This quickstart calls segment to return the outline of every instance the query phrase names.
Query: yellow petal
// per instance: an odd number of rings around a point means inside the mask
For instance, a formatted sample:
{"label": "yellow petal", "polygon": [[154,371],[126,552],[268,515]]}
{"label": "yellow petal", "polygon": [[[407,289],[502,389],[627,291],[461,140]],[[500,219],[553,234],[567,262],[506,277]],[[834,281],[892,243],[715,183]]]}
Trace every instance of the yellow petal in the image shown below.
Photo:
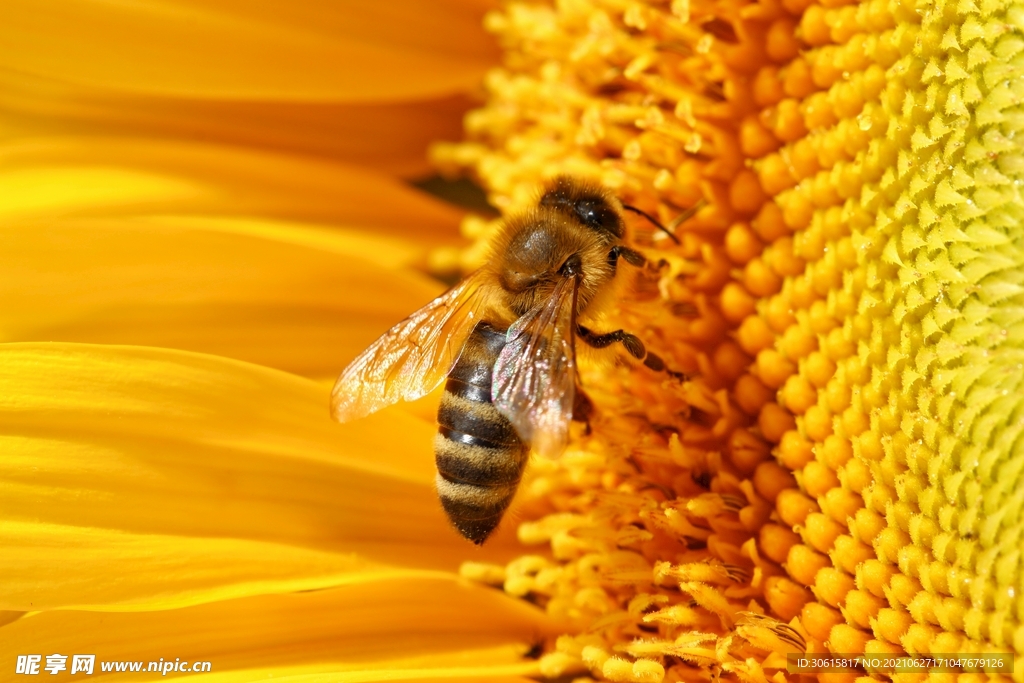
{"label": "yellow petal", "polygon": [[10,623],[19,619],[25,614],[25,612],[19,611],[6,611],[0,610],[0,626]]}
{"label": "yellow petal", "polygon": [[323,379],[332,378],[377,336],[444,289],[439,283],[397,269],[403,257],[413,257],[403,243],[357,231],[340,231],[287,222],[234,219],[163,219],[121,218],[25,222],[0,227],[5,266],[0,275],[0,339],[7,341],[70,341],[164,346],[220,354]]}
{"label": "yellow petal", "polygon": [[[259,593],[278,580],[280,589],[346,571],[347,557],[329,558],[323,554],[358,555],[372,563],[410,568],[456,570],[467,552],[467,544],[446,522],[433,490],[432,425],[392,409],[349,425],[334,424],[327,415],[327,391],[314,382],[273,370],[216,357],[159,349],[61,344],[8,344],[0,348],[0,453],[0,504],[6,521],[48,525],[35,541],[21,533],[22,542],[34,545],[39,567],[29,604],[0,604],[1,609],[23,610],[92,602],[64,585],[76,581],[91,585],[109,606],[185,604],[220,594],[244,594],[246,584]],[[479,557],[509,558],[518,548],[507,528]],[[297,547],[317,554],[296,552],[260,563],[256,543]],[[126,554],[154,569],[138,574],[124,570]],[[224,550],[239,548],[239,561],[256,566],[232,569]],[[207,542],[190,543],[188,539],[223,539],[226,545],[215,552]],[[155,567],[161,560],[177,570],[162,577]],[[76,528],[97,544],[83,543]],[[122,579],[115,585],[108,582],[110,573]],[[299,568],[303,557],[316,560]]]}
{"label": "yellow petal", "polygon": [[[540,667],[531,661],[521,661],[517,664],[489,664],[495,661],[502,661],[514,657],[521,649],[509,647],[470,651],[464,656],[443,652],[414,660],[400,660],[374,661],[372,669],[363,669],[325,674],[301,674],[280,676],[275,672],[245,670],[221,675],[203,674],[203,678],[214,683],[248,683],[272,672],[274,683],[370,683],[376,681],[458,681],[462,683],[536,683],[537,678],[525,678],[529,675],[536,675]],[[462,658],[471,658],[482,663],[477,666],[460,666]],[[316,669],[316,666],[308,666],[301,669]]]}
{"label": "yellow petal", "polygon": [[187,144],[197,140],[308,154],[315,157],[327,157],[407,177],[430,173],[425,150],[433,140],[459,138],[462,118],[471,104],[465,95],[441,96],[396,102],[302,102],[267,100],[186,99],[170,97],[111,93],[0,69],[0,120],[9,138],[54,135],[122,136],[172,138]]}
{"label": "yellow petal", "polygon": [[[400,677],[455,677],[494,669],[498,674],[535,673],[536,662],[523,663],[522,654],[550,629],[541,611],[492,590],[473,587],[451,578],[407,578],[399,580],[382,580],[328,590],[289,595],[261,596],[167,611],[136,613],[50,612],[31,615],[0,629],[0,660],[13,663],[17,654],[95,654],[97,675],[104,661],[207,661],[219,681],[253,680],[290,675],[349,672],[350,676],[315,680],[386,680],[391,670],[414,672]],[[154,676],[143,674],[117,674],[125,680],[146,680]]]}
{"label": "yellow petal", "polygon": [[180,0],[140,3],[75,2],[70,0],[6,0],[0,13],[0,67],[100,88],[159,95],[226,100],[255,99],[342,101],[396,100],[448,94],[472,88],[495,58],[492,43],[481,28],[481,7],[453,0],[425,4],[410,0],[374,4],[352,0],[337,3],[216,1],[203,3]]}
{"label": "yellow petal", "polygon": [[[0,603],[4,608],[39,611],[60,608],[117,611],[141,609],[165,609],[253,595],[311,590],[390,577],[442,575],[438,572],[398,568],[366,560],[358,555],[316,550],[280,543],[227,538],[211,538],[123,532],[114,530],[24,521],[0,521],[0,543],[5,548],[0,560],[0,573],[4,578],[4,592]],[[127,583],[120,568],[131,567],[131,578]],[[72,568],[58,557],[73,562]]]}
{"label": "yellow petal", "polygon": [[[360,669],[328,673],[304,673],[279,675],[277,671],[272,672],[274,683],[370,683],[376,681],[430,681],[437,680],[458,681],[462,683],[534,683],[538,679],[525,677],[535,675],[539,668],[535,662],[524,662],[517,656],[523,648],[514,646],[455,653],[445,652],[412,660],[393,660],[373,663],[374,669]],[[222,674],[203,674],[203,678],[213,683],[246,683],[268,676],[267,670],[241,670]],[[320,668],[315,666],[289,668],[289,671]],[[520,659],[516,663],[500,664],[515,658]],[[462,665],[463,660],[470,660],[470,664]]]}
{"label": "yellow petal", "polygon": [[273,152],[240,149],[223,145],[84,136],[80,137],[49,137],[5,144],[0,159],[0,216],[4,223],[18,217],[94,214],[193,214],[234,215],[307,220],[365,228],[431,246],[456,237],[460,213],[385,176],[350,165]]}

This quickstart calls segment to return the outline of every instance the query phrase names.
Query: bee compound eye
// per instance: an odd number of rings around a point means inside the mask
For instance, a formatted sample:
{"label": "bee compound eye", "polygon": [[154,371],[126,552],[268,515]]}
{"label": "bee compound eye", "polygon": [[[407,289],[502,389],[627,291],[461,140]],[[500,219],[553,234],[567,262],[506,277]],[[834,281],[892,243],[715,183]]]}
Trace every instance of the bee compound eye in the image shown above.
{"label": "bee compound eye", "polygon": [[594,230],[602,233],[606,233],[616,236],[621,236],[622,231],[619,217],[615,210],[602,199],[596,198],[587,198],[575,202],[572,210],[581,223]]}
{"label": "bee compound eye", "polygon": [[600,221],[597,215],[595,204],[592,200],[582,200],[575,203],[574,210],[578,218],[587,225],[593,227],[600,227]]}
{"label": "bee compound eye", "polygon": [[573,254],[565,261],[559,269],[559,274],[565,277],[571,277],[583,274],[582,273],[582,260],[579,254]]}

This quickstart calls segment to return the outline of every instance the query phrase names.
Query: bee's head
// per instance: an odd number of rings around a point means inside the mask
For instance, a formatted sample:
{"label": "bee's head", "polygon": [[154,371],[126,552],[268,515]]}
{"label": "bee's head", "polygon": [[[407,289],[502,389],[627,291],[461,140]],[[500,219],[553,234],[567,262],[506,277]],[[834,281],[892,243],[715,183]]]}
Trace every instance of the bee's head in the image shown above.
{"label": "bee's head", "polygon": [[539,206],[555,210],[571,221],[576,222],[589,229],[613,239],[622,239],[624,232],[619,202],[598,185],[580,181],[564,176],[558,176],[548,187],[539,201]]}

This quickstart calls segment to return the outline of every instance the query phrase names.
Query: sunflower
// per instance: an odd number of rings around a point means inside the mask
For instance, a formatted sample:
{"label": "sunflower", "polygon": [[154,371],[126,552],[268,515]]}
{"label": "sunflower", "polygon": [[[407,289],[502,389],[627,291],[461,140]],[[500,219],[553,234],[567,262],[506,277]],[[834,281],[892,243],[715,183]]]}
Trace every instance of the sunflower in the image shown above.
{"label": "sunflower", "polygon": [[[93,654],[98,662],[211,662],[204,679],[325,681],[589,677],[608,681],[785,680],[788,653],[884,654],[1024,653],[1021,124],[1024,8],[1012,2],[509,2],[485,15],[490,6],[466,0],[320,6],[318,3],[6,1],[0,10],[0,649],[6,674],[29,656]],[[586,369],[582,380],[597,408],[589,431],[577,433],[561,461],[534,463],[509,519],[481,550],[447,529],[431,485],[433,428],[429,405],[396,405],[360,422],[334,425],[325,415],[330,380],[350,357],[443,287],[423,272],[464,271],[481,263],[496,225],[425,197],[400,181],[426,172],[430,141],[461,138],[458,121],[481,81],[483,104],[466,116],[463,142],[434,145],[431,160],[444,173],[473,174],[503,213],[525,206],[543,181],[561,173],[598,180],[622,199],[671,225],[677,218],[678,247],[637,223],[636,242],[658,267],[641,272],[607,324],[636,332],[689,381],[620,363]],[[850,679],[877,671],[822,673],[821,678]]]}

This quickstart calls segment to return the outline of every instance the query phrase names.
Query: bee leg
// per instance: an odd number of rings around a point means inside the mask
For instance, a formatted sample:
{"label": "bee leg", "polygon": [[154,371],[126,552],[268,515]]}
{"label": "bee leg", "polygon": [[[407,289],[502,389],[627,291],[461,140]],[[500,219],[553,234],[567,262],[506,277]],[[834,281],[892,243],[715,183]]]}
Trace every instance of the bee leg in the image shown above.
{"label": "bee leg", "polygon": [[616,343],[621,343],[629,354],[640,361],[647,355],[646,349],[642,341],[637,337],[620,329],[609,333],[599,334],[581,325],[577,325],[577,333],[580,339],[593,348],[602,349]]}
{"label": "bee leg", "polygon": [[624,245],[619,245],[612,248],[608,254],[608,262],[612,269],[614,275],[619,258],[623,259],[628,263],[636,267],[642,267],[647,264],[647,258],[641,253]]}
{"label": "bee leg", "polygon": [[664,372],[681,381],[685,381],[689,378],[683,373],[669,370],[660,356],[648,351],[642,341],[637,337],[620,329],[606,334],[598,334],[579,324],[576,331],[579,338],[585,343],[594,348],[605,348],[614,343],[621,343],[628,353],[638,360],[642,361],[645,366],[657,372]]}
{"label": "bee leg", "polygon": [[581,386],[577,383],[575,389],[571,420],[578,422],[583,422],[586,426],[586,433],[589,434],[591,430],[590,423],[590,419],[593,415],[594,411],[594,407],[592,402],[588,395],[584,392]]}

